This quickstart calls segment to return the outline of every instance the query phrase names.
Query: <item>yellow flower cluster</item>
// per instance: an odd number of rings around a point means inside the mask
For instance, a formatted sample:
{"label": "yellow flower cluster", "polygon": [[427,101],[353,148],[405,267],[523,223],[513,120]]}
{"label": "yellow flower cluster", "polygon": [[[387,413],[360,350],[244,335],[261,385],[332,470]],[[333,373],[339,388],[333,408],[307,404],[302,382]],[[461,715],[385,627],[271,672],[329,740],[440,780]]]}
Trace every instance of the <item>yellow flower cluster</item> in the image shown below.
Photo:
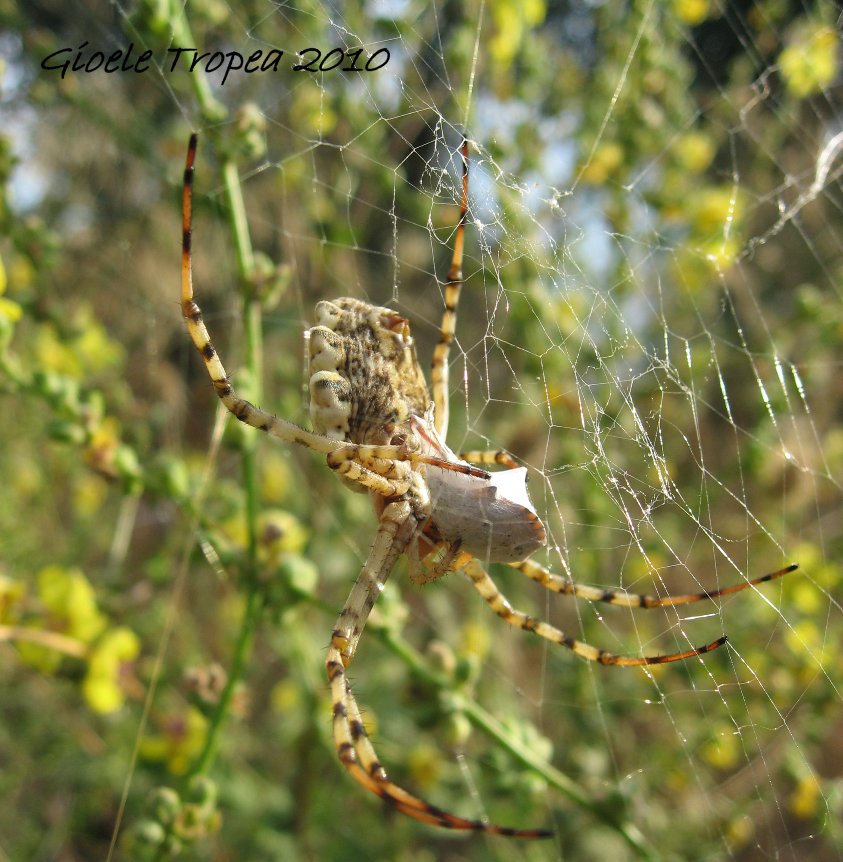
{"label": "yellow flower cluster", "polygon": [[831,85],[837,74],[837,54],[839,37],[831,26],[813,23],[796,29],[790,44],[779,54],[779,68],[787,91],[798,98],[803,98],[821,91]]}
{"label": "yellow flower cluster", "polygon": [[[24,660],[44,673],[54,674],[68,656],[85,662],[85,670],[82,680],[82,692],[90,707],[98,713],[112,713],[122,706],[125,696],[122,678],[126,665],[136,659],[140,650],[139,638],[129,629],[122,626],[112,626],[98,607],[93,587],[80,569],[50,565],[40,571],[37,578],[37,610],[10,639],[16,640],[19,653]],[[23,584],[4,577],[0,583],[0,623],[16,619],[21,615],[26,592]]]}

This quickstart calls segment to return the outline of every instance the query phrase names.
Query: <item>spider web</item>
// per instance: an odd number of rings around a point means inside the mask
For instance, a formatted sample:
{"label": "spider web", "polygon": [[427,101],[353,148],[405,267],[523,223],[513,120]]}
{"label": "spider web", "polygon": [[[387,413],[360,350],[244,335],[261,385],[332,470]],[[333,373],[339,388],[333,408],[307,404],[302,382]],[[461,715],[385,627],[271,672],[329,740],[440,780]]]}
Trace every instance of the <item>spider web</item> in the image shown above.
{"label": "spider web", "polygon": [[[301,333],[317,300],[347,295],[394,307],[410,320],[425,368],[436,341],[458,210],[463,132],[471,145],[465,279],[451,361],[451,448],[506,448],[530,469],[529,489],[550,538],[534,560],[578,582],[658,595],[709,591],[799,562],[796,574],[719,601],[649,611],[610,607],[549,594],[503,566],[489,570],[513,604],[611,653],[646,655],[675,652],[729,635],[720,651],[679,664],[636,670],[593,666],[494,617],[466,580],[453,575],[418,590],[396,569],[350,672],[389,772],[444,809],[522,827],[553,825],[555,841],[518,849],[526,858],[839,859],[841,838],[840,532],[841,128],[840,80],[821,65],[839,47],[832,5],[639,3],[622,8],[537,3],[518,12],[492,0],[457,10],[402,2],[366,4],[365,15],[326,4],[256,4],[248,12],[224,2],[186,11],[195,45],[226,51],[284,50],[286,59],[305,47],[389,49],[389,63],[371,74],[289,72],[206,76],[212,94],[236,119],[202,118],[190,88],[202,71],[169,70],[165,48],[182,43],[144,7],[111,6],[121,31],[156,54],[152,69],[130,86],[169,112],[151,155],[132,135],[137,176],[163,175],[169,232],[155,237],[166,255],[141,260],[141,273],[162,267],[129,293],[138,361],[153,375],[164,332],[178,347],[177,374],[187,378],[188,353],[174,309],[178,234],[170,191],[178,185],[182,130],[200,128],[195,249],[198,297],[228,371],[239,368],[245,335],[235,288],[233,235],[214,214],[226,205],[212,141],[240,126],[240,177],[254,247],[281,265],[264,279],[263,407],[307,425],[301,378]],[[300,555],[318,571],[318,602],[285,608],[283,590],[258,638],[243,714],[232,731],[219,847],[248,846],[254,852],[342,859],[361,847],[389,858],[427,858],[431,847],[450,858],[504,858],[513,848],[436,834],[384,814],[357,786],[315,774],[327,762],[328,710],[320,664],[333,620],[375,532],[368,500],[346,492],[313,456],[260,442],[266,508],[296,518],[308,534]],[[178,421],[178,434],[210,461],[202,535],[237,520],[236,456],[207,436],[214,420],[199,369],[190,397],[203,405]],[[206,609],[187,622],[184,602],[172,595],[166,607],[179,620],[158,640],[159,696],[168,699],[168,667],[230,656],[236,613],[227,632]],[[191,565],[187,595],[237,604],[224,547],[206,542],[209,566]],[[377,636],[391,627],[453,684],[439,691]],[[152,783],[143,756],[125,772],[129,803]],[[107,20],[88,23],[102,41],[118,39]],[[155,714],[134,714],[140,736],[152,734]],[[182,552],[196,542],[186,526],[172,526]],[[95,76],[78,76],[73,87],[104,87]],[[560,775],[574,782],[583,797],[573,801]],[[317,823],[332,823],[331,835],[313,838]],[[485,733],[477,709],[498,724]],[[153,402],[162,389],[139,381]],[[355,813],[338,824],[337,807]]]}

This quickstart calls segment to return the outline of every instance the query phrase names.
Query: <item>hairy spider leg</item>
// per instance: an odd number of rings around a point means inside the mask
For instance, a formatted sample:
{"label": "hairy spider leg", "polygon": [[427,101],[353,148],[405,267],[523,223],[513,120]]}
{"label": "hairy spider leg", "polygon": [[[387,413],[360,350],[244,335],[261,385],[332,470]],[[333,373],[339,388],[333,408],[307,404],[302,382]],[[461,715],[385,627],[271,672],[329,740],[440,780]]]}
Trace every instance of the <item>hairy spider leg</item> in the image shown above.
{"label": "hairy spider leg", "polygon": [[465,554],[454,566],[467,575],[473,585],[495,613],[512,626],[531,632],[544,639],[568,648],[582,658],[605,665],[624,666],[639,666],[675,662],[713,651],[728,641],[725,635],[710,643],[684,651],[658,656],[620,656],[592,646],[574,638],[552,625],[514,608],[474,557]]}
{"label": "hairy spider leg", "polygon": [[490,466],[499,465],[511,469],[517,468],[519,464],[512,454],[505,450],[472,450],[459,453],[458,457],[462,460],[475,464],[481,464]]}
{"label": "hairy spider leg", "polygon": [[367,619],[398,558],[420,531],[421,525],[407,499],[388,503],[381,514],[377,533],[370,553],[337,620],[326,655],[326,669],[331,688],[334,742],[339,759],[349,773],[357,782],[407,816],[432,825],[458,830],[476,831],[518,838],[543,838],[552,835],[549,831],[516,829],[482,821],[466,819],[439,808],[414,795],[389,779],[365,730],[358,705],[346,674],[346,669],[351,663]]}
{"label": "hairy spider leg", "polygon": [[439,341],[434,349],[431,368],[431,385],[434,403],[434,427],[443,439],[446,439],[449,421],[449,354],[456,330],[457,309],[463,282],[463,257],[465,224],[467,216],[468,178],[469,165],[468,152],[468,140],[464,137],[460,151],[463,165],[462,186],[459,221],[455,233],[454,246],[444,293],[444,308]]}
{"label": "hairy spider leg", "polygon": [[792,564],[768,574],[721,588],[697,593],[662,597],[645,594],[639,594],[617,589],[605,589],[583,585],[553,573],[539,564],[529,560],[508,564],[550,591],[591,601],[633,608],[646,608],[671,607],[706,600],[712,600],[722,596],[730,595],[761,584],[775,580],[798,569],[798,564]]}

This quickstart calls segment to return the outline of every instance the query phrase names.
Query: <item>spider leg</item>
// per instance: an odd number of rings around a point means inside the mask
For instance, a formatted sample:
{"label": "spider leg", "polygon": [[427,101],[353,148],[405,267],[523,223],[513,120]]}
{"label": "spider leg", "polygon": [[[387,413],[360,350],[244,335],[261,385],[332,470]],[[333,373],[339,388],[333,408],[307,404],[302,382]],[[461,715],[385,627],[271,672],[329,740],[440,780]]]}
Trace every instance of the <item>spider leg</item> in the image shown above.
{"label": "spider leg", "polygon": [[459,453],[459,458],[470,463],[488,465],[501,465],[511,469],[516,469],[519,465],[513,456],[507,450],[473,450]]}
{"label": "spider leg", "polygon": [[462,542],[458,540],[454,542],[437,545],[423,557],[419,558],[418,542],[408,548],[408,558],[410,562],[409,576],[412,582],[418,586],[422,586],[440,578],[452,571],[454,562],[458,556]]}
{"label": "spider leg", "polygon": [[674,662],[712,651],[726,642],[726,636],[722,636],[713,642],[681,652],[658,656],[642,656],[638,657],[620,656],[595,647],[571,637],[558,628],[514,608],[509,602],[480,564],[471,556],[466,555],[456,564],[469,578],[474,586],[495,613],[511,625],[531,632],[547,640],[561,645],[571,650],[580,657],[606,665],[637,666]]}
{"label": "spider leg", "polygon": [[799,565],[793,564],[771,573],[715,590],[683,595],[659,597],[645,594],[630,593],[623,590],[604,589],[578,584],[566,578],[552,573],[547,569],[536,563],[528,560],[509,564],[514,568],[552,592],[566,595],[570,595],[590,601],[597,601],[625,607],[642,608],[671,607],[706,600],[712,600],[719,597],[736,593],[757,585],[777,579],[797,569]]}
{"label": "spider leg", "polygon": [[194,298],[192,264],[192,222],[194,166],[198,139],[195,133],[190,136],[185,165],[182,195],[182,257],[181,276],[182,310],[190,337],[202,357],[216,393],[225,406],[238,420],[287,442],[296,443],[326,454],[335,450],[341,445],[338,441],[308,431],[291,422],[276,417],[258,408],[235,393],[225,369],[212,343],[199,307]]}
{"label": "spider leg", "polygon": [[[346,471],[341,466],[343,462],[355,461],[368,466],[373,470],[383,475],[390,475],[396,463],[407,462],[414,464],[426,464],[445,470],[488,480],[491,474],[468,465],[439,457],[423,454],[409,449],[405,446],[344,443],[337,442],[334,449],[329,455],[329,464],[334,470]],[[384,496],[398,496],[393,493]]]}
{"label": "spider leg", "polygon": [[479,831],[511,837],[526,838],[542,838],[551,837],[552,833],[546,830],[525,830],[505,827],[490,823],[462,818],[429,803],[389,780],[366,733],[360,714],[359,708],[350,688],[347,684],[344,706],[347,716],[347,735],[345,748],[338,755],[348,771],[361,785],[388,803],[401,813],[413,819],[436,826],[458,830]]}
{"label": "spider leg", "polygon": [[464,231],[467,214],[468,176],[468,140],[464,137],[461,149],[463,167],[462,188],[459,219],[455,234],[453,253],[445,287],[444,300],[445,305],[441,326],[440,339],[434,349],[431,370],[432,391],[434,402],[434,427],[444,439],[447,435],[449,416],[448,384],[449,376],[449,357],[450,347],[455,336],[457,311],[463,280],[462,266],[464,242]]}
{"label": "spider leg", "polygon": [[359,709],[346,674],[346,669],[352,660],[368,616],[398,557],[413,539],[421,527],[408,500],[399,500],[388,504],[382,513],[373,546],[336,623],[326,657],[326,670],[331,687],[334,743],[341,763],[356,781],[404,814],[418,821],[452,829],[479,831],[513,837],[531,838],[548,837],[551,833],[541,830],[520,830],[463,818],[432,805],[409,792],[389,779],[364,728]]}
{"label": "spider leg", "polygon": [[378,529],[370,553],[353,586],[345,605],[338,618],[332,635],[331,648],[338,649],[344,667],[348,666],[352,660],[371,609],[382,590],[398,558],[421,528],[410,503],[407,498],[387,503],[380,515]]}
{"label": "spider leg", "polygon": [[376,459],[367,467],[358,460],[342,457],[343,452],[335,452],[328,455],[327,460],[328,465],[339,476],[373,491],[383,497],[394,497],[406,494],[410,487],[410,467],[406,462],[384,459]]}

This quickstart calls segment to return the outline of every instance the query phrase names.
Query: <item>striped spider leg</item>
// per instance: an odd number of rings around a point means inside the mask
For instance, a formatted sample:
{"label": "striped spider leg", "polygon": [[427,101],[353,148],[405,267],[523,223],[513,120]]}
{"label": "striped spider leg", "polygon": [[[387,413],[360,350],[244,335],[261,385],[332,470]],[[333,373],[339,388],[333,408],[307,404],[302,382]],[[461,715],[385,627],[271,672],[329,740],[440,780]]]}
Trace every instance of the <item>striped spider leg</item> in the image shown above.
{"label": "striped spider leg", "polygon": [[[410,501],[403,499],[388,503],[383,510],[371,552],[336,623],[326,657],[326,668],[331,688],[334,740],[339,758],[351,776],[363,786],[386,801],[398,811],[421,822],[452,829],[478,831],[510,837],[529,838],[549,837],[552,833],[544,830],[517,829],[460,817],[426,802],[390,780],[376,753],[363,725],[360,710],[346,674],[346,669],[353,659],[365,622],[395,563],[400,555],[417,536],[421,523],[414,515]],[[424,481],[419,477],[421,495],[425,496]]]}
{"label": "striped spider leg", "polygon": [[657,596],[646,594],[631,593],[625,590],[607,589],[579,584],[567,578],[554,574],[542,566],[530,560],[523,560],[509,565],[549,590],[561,594],[568,595],[594,602],[604,602],[613,605],[634,608],[644,608],[673,607],[721,597],[734,594],[744,590],[779,578],[796,570],[798,565],[792,564],[768,574],[720,588],[696,593],[671,596]]}
{"label": "striped spider leg", "polygon": [[456,333],[457,310],[463,283],[463,254],[465,225],[467,217],[468,193],[468,170],[469,164],[468,139],[464,138],[460,149],[462,164],[462,177],[459,218],[455,233],[453,250],[444,291],[444,303],[439,340],[434,349],[431,365],[431,388],[433,395],[434,408],[433,427],[443,440],[447,437],[449,418],[449,358],[450,348]]}

